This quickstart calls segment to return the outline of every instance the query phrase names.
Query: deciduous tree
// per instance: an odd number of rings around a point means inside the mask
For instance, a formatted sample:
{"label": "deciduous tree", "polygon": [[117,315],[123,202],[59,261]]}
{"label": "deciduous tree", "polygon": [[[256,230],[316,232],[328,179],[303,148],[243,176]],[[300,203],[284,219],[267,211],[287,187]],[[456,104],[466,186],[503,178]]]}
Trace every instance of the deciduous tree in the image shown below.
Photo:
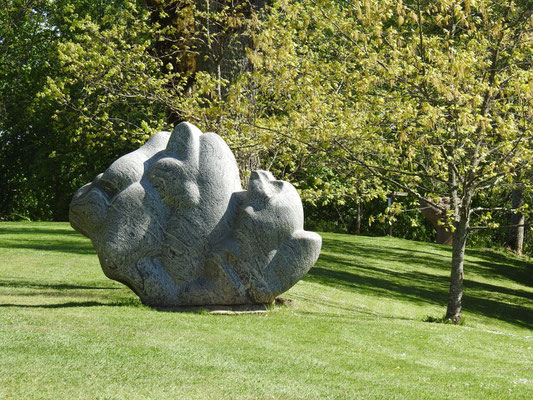
{"label": "deciduous tree", "polygon": [[533,4],[529,1],[466,0],[462,1],[389,0],[344,2],[308,1],[277,1],[256,39],[258,46],[250,55],[257,70],[247,79],[254,83],[256,92],[253,125],[274,130],[276,138],[284,137],[306,145],[306,153],[324,150],[324,161],[349,171],[365,171],[357,179],[373,183],[375,192],[383,191],[385,186],[402,190],[439,208],[439,203],[430,199],[447,195],[451,200],[449,218],[453,234],[450,291],[446,318],[455,322],[461,321],[465,249],[468,233],[475,228],[473,216],[490,223],[491,211],[475,205],[494,188],[510,185],[517,175],[516,166],[532,160],[533,22]]}

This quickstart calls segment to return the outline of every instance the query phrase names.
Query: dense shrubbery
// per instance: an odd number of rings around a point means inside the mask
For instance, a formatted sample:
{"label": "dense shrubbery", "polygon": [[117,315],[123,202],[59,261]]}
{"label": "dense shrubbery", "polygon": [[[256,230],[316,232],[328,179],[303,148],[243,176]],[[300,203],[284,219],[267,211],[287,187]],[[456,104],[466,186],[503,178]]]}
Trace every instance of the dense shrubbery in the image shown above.
{"label": "dense shrubbery", "polygon": [[[384,234],[392,217],[394,235],[419,240],[432,240],[435,232],[416,211],[417,196],[450,195],[457,186],[450,185],[450,171],[464,184],[455,193],[470,208],[509,208],[512,188],[522,188],[526,205],[531,201],[531,89],[531,3],[523,0],[504,5],[493,1],[363,1],[347,4],[324,1],[223,2],[114,0],[110,2],[36,0],[32,2],[9,0],[0,12],[0,219],[66,219],[71,193],[121,155],[137,147],[158,129],[169,129],[183,118],[222,135],[236,153],[244,178],[250,169],[262,167],[296,184],[304,200],[309,225],[317,229],[356,233],[358,206],[362,211],[359,232],[372,235]],[[509,229],[475,231],[471,243],[486,246],[506,246]],[[494,228],[509,224],[509,211],[475,212],[481,225]],[[386,210],[386,194],[393,190],[409,191],[410,196]],[[473,181],[489,188],[464,197]],[[480,151],[479,164],[470,161]]]}

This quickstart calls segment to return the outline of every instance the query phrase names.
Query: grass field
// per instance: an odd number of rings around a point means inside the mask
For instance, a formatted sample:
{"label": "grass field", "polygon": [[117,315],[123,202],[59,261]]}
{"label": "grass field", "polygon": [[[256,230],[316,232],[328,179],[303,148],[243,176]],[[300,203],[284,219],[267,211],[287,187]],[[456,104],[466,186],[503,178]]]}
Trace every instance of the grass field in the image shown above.
{"label": "grass field", "polygon": [[295,300],[293,308],[276,308],[263,315],[210,315],[203,313],[161,313],[141,305],[131,291],[103,276],[91,243],[63,223],[0,223],[0,399],[391,399],[533,399],[533,269],[530,260],[514,258],[499,253],[468,249],[466,263],[465,326],[423,322],[428,317],[442,317],[447,299],[450,249],[441,246],[390,238],[373,238],[323,233],[324,243],[320,260],[307,276],[284,296]]}

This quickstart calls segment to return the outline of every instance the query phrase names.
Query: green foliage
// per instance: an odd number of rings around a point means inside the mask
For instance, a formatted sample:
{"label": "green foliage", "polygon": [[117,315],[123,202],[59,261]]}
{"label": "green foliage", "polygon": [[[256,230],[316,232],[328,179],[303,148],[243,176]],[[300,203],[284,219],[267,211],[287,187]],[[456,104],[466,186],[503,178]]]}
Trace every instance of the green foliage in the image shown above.
{"label": "green foliage", "polygon": [[[46,78],[44,62],[49,54],[49,46],[54,40],[55,32],[45,29],[45,14],[50,11],[51,5],[48,1],[35,1],[35,13],[22,1],[10,1],[0,6],[0,180],[0,215],[4,215],[5,210],[14,206],[13,215],[27,217],[25,210],[32,207],[37,208],[45,215],[50,216],[50,211],[38,204],[42,198],[33,192],[24,189],[38,171],[27,172],[25,163],[32,159],[42,159],[42,154],[34,144],[39,141],[39,135],[37,131],[42,125],[40,118],[30,119],[33,98]],[[18,153],[25,153],[24,158]]]}
{"label": "green foliage", "polygon": [[[306,229],[317,231],[356,234],[371,236],[383,236],[389,234],[389,227],[392,223],[392,233],[394,237],[403,238],[411,240],[435,242],[436,231],[419,211],[418,202],[408,198],[398,198],[395,203],[402,211],[392,216],[388,211],[386,199],[379,198],[371,201],[366,201],[358,206],[356,198],[341,198],[343,205],[338,205],[333,201],[327,206],[314,206],[304,203],[304,210],[306,217]],[[361,213],[359,231],[357,229],[357,217],[358,209]]]}
{"label": "green foliage", "polygon": [[[343,184],[347,191],[360,187],[371,198],[384,195],[383,186],[402,188],[419,197],[447,194],[457,199],[455,213],[459,213],[462,200],[512,179],[521,163],[532,156],[531,138],[532,72],[531,3],[514,1],[505,6],[489,1],[456,3],[447,1],[432,2],[416,1],[363,1],[347,4],[334,2],[278,1],[260,26],[250,58],[256,69],[245,81],[257,94],[252,105],[254,111],[239,110],[244,114],[253,114],[253,125],[273,129],[278,147],[286,137],[306,148],[299,153],[292,151],[293,158],[300,159],[313,151],[326,167],[305,170],[306,178],[314,177],[314,183],[305,185],[304,198],[316,203],[324,192],[312,187],[329,175],[314,172],[331,168],[339,178],[350,176]],[[336,197],[336,185],[329,185],[333,189],[325,191]],[[455,183],[450,182],[450,172],[454,175]]]}
{"label": "green foliage", "polygon": [[[267,17],[258,23],[255,46],[248,56],[256,68],[243,80],[245,97],[254,99],[238,111],[249,116],[246,122],[255,130],[267,130],[278,147],[302,149],[289,156],[281,157],[284,168],[303,170],[297,161],[316,156],[326,168],[315,167],[303,174],[313,179],[311,185],[302,187],[304,199],[314,202],[322,197],[341,203],[337,196],[339,185],[328,184],[328,169],[335,170],[334,176],[354,178],[356,185],[345,179],[340,179],[358,198],[373,199],[395,190],[404,191],[447,214],[446,223],[453,234],[452,274],[447,318],[460,319],[461,309],[464,247],[476,216],[485,229],[500,225],[493,221],[490,208],[472,206],[477,202],[490,201],[487,196],[508,186],[526,183],[522,171],[533,157],[532,115],[533,105],[533,6],[530,1],[516,0],[503,3],[494,0],[464,1],[389,0],[344,2],[280,0],[274,3]],[[380,219],[393,222],[402,211],[401,203],[390,204]],[[433,199],[443,196],[450,198],[449,210]],[[283,146],[287,139],[295,144]]]}
{"label": "green foliage", "polygon": [[[90,43],[95,51],[98,41],[91,42],[90,34],[99,32],[103,38],[110,30],[115,32],[126,27],[128,18],[133,19],[132,12],[122,0],[95,5],[91,2],[46,1],[42,0],[33,3],[10,1],[0,17],[3,29],[2,56],[10,62],[1,63],[1,85],[0,106],[4,111],[0,117],[0,178],[3,188],[0,201],[0,215],[4,218],[17,218],[18,215],[35,219],[65,219],[73,190],[88,180],[119,154],[127,151],[138,144],[141,133],[146,136],[146,121],[157,120],[151,104],[143,108],[133,100],[127,104],[111,101],[112,94],[103,94],[99,89],[102,84],[84,85],[84,78],[93,73],[99,73],[118,84],[126,82],[117,80],[119,74],[128,75],[127,71],[117,72],[121,64],[106,63],[102,56],[97,60],[91,59],[90,48],[83,48],[79,43]],[[120,46],[120,37],[114,41],[109,41],[106,54]],[[144,129],[131,130],[131,125],[141,125],[144,116]],[[135,43],[126,45],[122,41],[123,47],[136,48]],[[113,130],[118,124],[126,134],[121,137],[121,129]],[[118,121],[112,127],[109,121]],[[90,21],[98,21],[98,27]]]}
{"label": "green foliage", "polygon": [[207,2],[203,4],[187,1],[150,1],[118,0],[107,2],[41,0],[31,3],[9,0],[0,15],[0,26],[2,30],[0,80],[0,108],[4,111],[0,117],[0,181],[5,189],[0,196],[0,218],[28,217],[34,219],[66,219],[70,197],[75,189],[93,178],[119,156],[137,147],[156,131],[163,128],[171,129],[173,124],[182,120],[191,120],[208,131],[221,122],[218,108],[227,76],[235,73],[235,60],[244,56],[242,31],[246,20],[252,12],[247,2]]}
{"label": "green foliage", "polygon": [[[260,9],[261,2],[231,1],[212,2],[115,0],[106,2],[37,0],[31,3],[9,0],[0,12],[0,183],[0,218],[65,219],[71,193],[120,155],[136,147],[159,128],[169,129],[183,118],[222,135],[236,154],[244,180],[251,169],[262,167],[297,186],[313,224],[353,233],[358,203],[363,209],[362,232],[379,235],[393,221],[399,236],[428,240],[432,231],[414,210],[417,197],[448,195],[459,199],[451,215],[452,222],[459,210],[469,208],[482,226],[494,227],[507,225],[508,212],[484,210],[509,205],[511,185],[522,184],[526,197],[525,212],[531,199],[531,52],[531,6],[529,1],[498,2],[489,0],[450,2],[371,0],[350,2],[280,0]],[[507,233],[485,229],[472,235],[473,242],[482,245],[497,239],[503,246]],[[410,193],[410,201],[396,201],[390,209],[383,208],[388,192],[399,189]],[[471,207],[459,204],[472,190]],[[457,185],[450,182],[452,172]]]}

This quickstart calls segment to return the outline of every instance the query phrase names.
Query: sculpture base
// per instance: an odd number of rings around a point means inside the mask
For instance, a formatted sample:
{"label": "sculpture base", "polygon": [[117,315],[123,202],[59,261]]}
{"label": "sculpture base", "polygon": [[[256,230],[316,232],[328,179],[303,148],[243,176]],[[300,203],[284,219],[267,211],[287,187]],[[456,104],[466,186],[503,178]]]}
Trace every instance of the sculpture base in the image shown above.
{"label": "sculpture base", "polygon": [[263,304],[255,305],[242,305],[228,306],[220,305],[198,306],[187,306],[165,307],[150,306],[157,311],[172,312],[191,312],[196,313],[217,314],[221,315],[244,314],[266,313],[269,309],[270,305]]}
{"label": "sculpture base", "polygon": [[239,305],[219,305],[197,306],[186,306],[166,307],[150,306],[157,311],[170,312],[183,312],[204,313],[218,315],[250,314],[265,313],[269,311],[274,307],[292,307],[294,304],[294,300],[281,297],[277,297],[272,304],[261,304]]}

